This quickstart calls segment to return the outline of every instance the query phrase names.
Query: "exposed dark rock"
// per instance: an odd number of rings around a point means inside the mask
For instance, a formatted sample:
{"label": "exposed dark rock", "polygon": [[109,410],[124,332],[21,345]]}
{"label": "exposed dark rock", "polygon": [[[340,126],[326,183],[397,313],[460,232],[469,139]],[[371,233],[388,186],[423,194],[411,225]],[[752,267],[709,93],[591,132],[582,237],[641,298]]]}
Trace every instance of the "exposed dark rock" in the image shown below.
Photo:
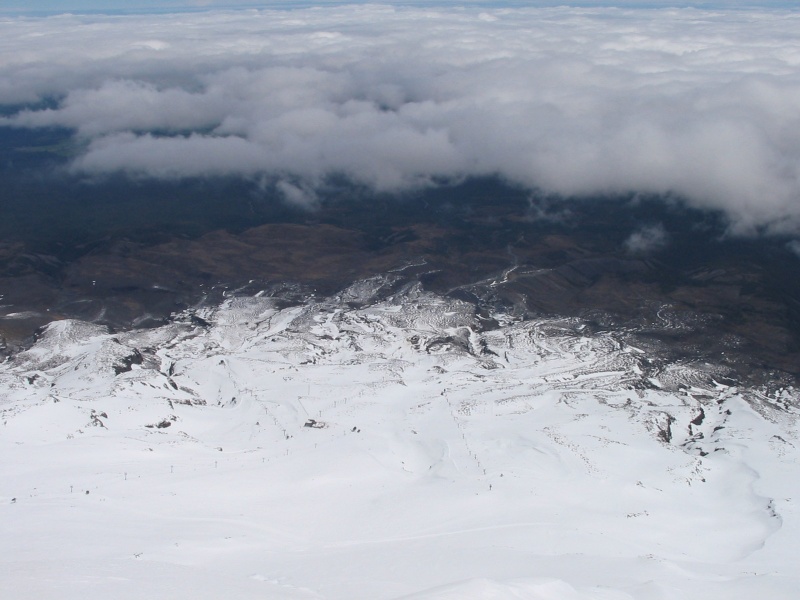
{"label": "exposed dark rock", "polygon": [[133,365],[141,365],[144,361],[144,357],[138,349],[134,349],[132,353],[124,357],[116,364],[113,367],[116,376],[123,373],[131,371]]}
{"label": "exposed dark rock", "polygon": [[655,423],[656,425],[656,433],[659,439],[665,443],[671,443],[673,435],[671,430],[671,426],[675,421],[674,417],[662,411],[658,416]]}
{"label": "exposed dark rock", "polygon": [[211,327],[211,323],[195,314],[192,314],[190,320],[192,324],[200,327],[207,328]]}
{"label": "exposed dark rock", "polygon": [[150,428],[154,428],[163,429],[171,427],[173,422],[177,421],[177,417],[175,415],[171,415],[170,417],[162,419],[162,420],[155,424],[148,424],[144,427]]}

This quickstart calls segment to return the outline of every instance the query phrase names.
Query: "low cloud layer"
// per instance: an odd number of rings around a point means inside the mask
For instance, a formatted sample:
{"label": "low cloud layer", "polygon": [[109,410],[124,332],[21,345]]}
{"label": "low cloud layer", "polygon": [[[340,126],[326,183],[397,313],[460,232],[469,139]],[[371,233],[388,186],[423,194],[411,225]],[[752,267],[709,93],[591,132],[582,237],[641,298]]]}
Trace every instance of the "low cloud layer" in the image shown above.
{"label": "low cloud layer", "polygon": [[640,192],[683,198],[696,207],[724,210],[736,232],[800,233],[800,12],[584,9],[436,9],[353,6],[286,11],[241,11],[157,16],[20,18],[0,20],[0,103],[10,105],[57,97],[56,108],[21,110],[0,123],[28,127],[67,126],[86,142],[86,149],[71,165],[76,172],[94,174],[120,171],[161,178],[230,174],[274,178],[289,201],[315,203],[314,185],[330,174],[343,174],[381,190],[397,190],[442,179],[494,174],[547,193],[587,196]]}

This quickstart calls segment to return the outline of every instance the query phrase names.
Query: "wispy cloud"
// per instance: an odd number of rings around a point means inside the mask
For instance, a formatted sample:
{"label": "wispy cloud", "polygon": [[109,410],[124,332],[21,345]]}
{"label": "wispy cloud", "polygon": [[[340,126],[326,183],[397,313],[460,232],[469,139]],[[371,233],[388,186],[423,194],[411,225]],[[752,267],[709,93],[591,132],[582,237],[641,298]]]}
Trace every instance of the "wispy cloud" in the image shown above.
{"label": "wispy cloud", "polygon": [[644,227],[633,233],[625,242],[625,249],[634,254],[647,254],[662,249],[668,245],[668,236],[662,225],[657,225]]}
{"label": "wispy cloud", "polygon": [[8,104],[58,98],[56,108],[22,111],[2,122],[26,127],[67,126],[88,143],[71,168],[88,174],[121,171],[158,178],[240,173],[284,182],[285,196],[312,200],[314,183],[335,172],[385,190],[422,185],[433,179],[494,174],[550,194],[595,195],[641,192],[683,197],[694,206],[726,211],[736,231],[800,232],[800,14],[794,12],[586,9],[452,9],[345,6],[291,11],[235,11],[161,16],[20,18],[0,20],[0,102]]}

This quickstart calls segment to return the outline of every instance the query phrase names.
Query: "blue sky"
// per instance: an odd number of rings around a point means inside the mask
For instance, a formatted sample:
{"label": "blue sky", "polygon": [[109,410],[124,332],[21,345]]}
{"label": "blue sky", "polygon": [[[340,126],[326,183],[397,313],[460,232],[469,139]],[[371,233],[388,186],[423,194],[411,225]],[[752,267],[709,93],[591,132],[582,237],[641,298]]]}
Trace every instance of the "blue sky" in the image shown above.
{"label": "blue sky", "polygon": [[[365,3],[364,0],[303,0],[299,1],[285,0],[3,0],[0,12],[11,13],[31,12],[54,13],[91,11],[106,12],[163,12],[200,9],[257,7],[270,8],[280,8],[301,7],[317,5],[350,4]],[[557,5],[645,7],[690,6],[706,8],[777,8],[794,9],[800,7],[798,0],[505,0],[498,2],[482,0],[373,0],[370,3],[404,5],[473,5],[498,6],[552,6]]]}

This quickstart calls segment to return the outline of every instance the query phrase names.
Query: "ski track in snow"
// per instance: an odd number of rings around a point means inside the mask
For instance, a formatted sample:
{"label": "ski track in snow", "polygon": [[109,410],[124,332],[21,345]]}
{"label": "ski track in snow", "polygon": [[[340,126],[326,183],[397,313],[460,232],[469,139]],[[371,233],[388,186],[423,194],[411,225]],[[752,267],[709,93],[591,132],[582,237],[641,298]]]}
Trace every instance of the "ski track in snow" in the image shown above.
{"label": "ski track in snow", "polygon": [[197,313],[207,327],[183,315],[159,329],[110,334],[100,327],[75,321],[54,322],[31,349],[0,365],[0,446],[2,450],[0,592],[2,598],[77,598],[480,599],[577,599],[794,598],[800,585],[795,563],[800,533],[796,390],[764,391],[729,387],[714,380],[713,370],[677,364],[650,369],[643,353],[610,334],[582,335],[577,321],[505,322],[500,329],[481,333],[472,306],[413,289],[357,310],[345,303],[377,292],[380,283],[366,281],[326,301],[279,310],[271,298],[229,298],[222,306]]}

